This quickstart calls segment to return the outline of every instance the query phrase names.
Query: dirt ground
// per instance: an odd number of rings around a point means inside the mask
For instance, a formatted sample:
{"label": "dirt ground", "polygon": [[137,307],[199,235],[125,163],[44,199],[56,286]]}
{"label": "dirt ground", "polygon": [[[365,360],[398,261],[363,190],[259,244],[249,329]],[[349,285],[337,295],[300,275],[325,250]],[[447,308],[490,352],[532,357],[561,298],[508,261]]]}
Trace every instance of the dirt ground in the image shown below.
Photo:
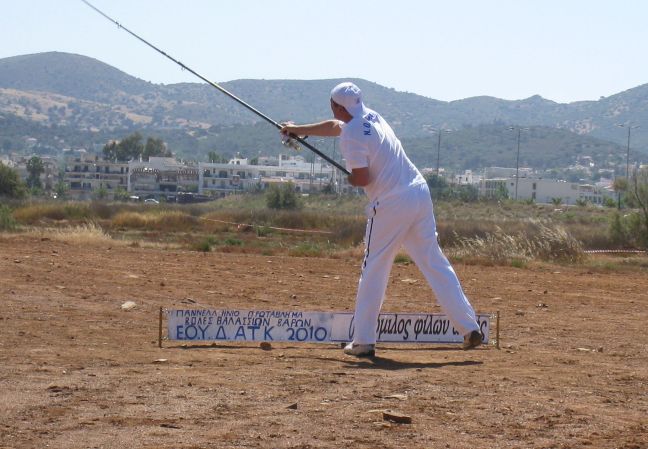
{"label": "dirt ground", "polygon": [[[318,311],[352,311],[360,260],[304,258],[162,250],[113,244],[81,245],[30,236],[0,234],[0,448],[581,448],[648,448],[648,276],[637,271],[590,271],[583,266],[535,265],[525,268],[454,265],[477,311],[501,311],[501,350],[491,346],[465,352],[454,346],[380,345],[375,360],[360,360],[344,355],[338,345],[277,343],[265,351],[256,343],[186,345],[169,341],[158,349],[158,308],[215,308]],[[439,312],[431,292],[414,265],[395,265],[384,311]],[[382,410],[391,410],[411,417],[411,425],[383,421]],[[121,304],[134,300],[136,308],[123,312]]]}

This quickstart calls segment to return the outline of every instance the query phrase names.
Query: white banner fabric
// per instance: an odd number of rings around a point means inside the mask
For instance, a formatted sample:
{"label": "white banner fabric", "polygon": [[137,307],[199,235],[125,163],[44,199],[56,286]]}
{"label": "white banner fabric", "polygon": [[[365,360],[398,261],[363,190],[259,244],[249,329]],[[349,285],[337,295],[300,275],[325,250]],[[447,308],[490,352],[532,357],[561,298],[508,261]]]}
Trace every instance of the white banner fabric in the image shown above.
{"label": "white banner fabric", "polygon": [[[334,342],[348,342],[353,339],[354,331],[353,314],[346,312],[314,312],[255,310],[206,310],[187,309],[183,310],[167,310],[168,324],[168,339],[183,341],[249,341],[329,343]],[[376,326],[378,342],[401,343],[461,343],[464,337],[456,331],[446,316],[442,314],[398,313],[382,313],[379,318]],[[490,314],[477,314],[478,321],[485,343],[489,342]]]}

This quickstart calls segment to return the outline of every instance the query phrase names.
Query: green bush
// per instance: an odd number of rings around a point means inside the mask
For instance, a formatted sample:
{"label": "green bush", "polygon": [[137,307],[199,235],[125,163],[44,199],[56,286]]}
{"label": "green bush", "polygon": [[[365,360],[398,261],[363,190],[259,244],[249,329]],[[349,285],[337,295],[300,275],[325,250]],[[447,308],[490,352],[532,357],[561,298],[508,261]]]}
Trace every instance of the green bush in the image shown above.
{"label": "green bush", "polygon": [[0,197],[5,196],[9,198],[23,198],[26,193],[26,186],[20,179],[17,172],[11,168],[0,163]]}
{"label": "green bush", "polygon": [[266,204],[268,208],[278,210],[293,210],[300,209],[301,207],[294,184],[290,183],[284,183],[280,184],[274,184],[269,187],[266,193]]}
{"label": "green bush", "polygon": [[12,231],[16,229],[16,222],[12,214],[11,210],[8,206],[0,204],[0,231]]}
{"label": "green bush", "polygon": [[229,238],[225,240],[224,243],[227,246],[241,246],[243,245],[243,241],[240,240],[235,238]]}

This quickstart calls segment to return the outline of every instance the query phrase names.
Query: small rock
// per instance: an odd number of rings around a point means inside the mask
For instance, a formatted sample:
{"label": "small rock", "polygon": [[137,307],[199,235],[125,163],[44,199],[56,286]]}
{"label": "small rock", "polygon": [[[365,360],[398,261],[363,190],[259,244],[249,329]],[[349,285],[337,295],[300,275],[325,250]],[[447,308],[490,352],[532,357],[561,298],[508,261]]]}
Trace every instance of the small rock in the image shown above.
{"label": "small rock", "polygon": [[262,342],[261,342],[259,346],[262,350],[268,351],[272,349],[272,346],[270,342],[264,342],[266,341]]}
{"label": "small rock", "polygon": [[397,412],[389,411],[383,411],[383,420],[397,423],[406,424],[411,424],[412,420],[411,416],[405,415]]}
{"label": "small rock", "polygon": [[296,294],[292,294],[291,297],[291,299],[297,299],[297,295]]}
{"label": "small rock", "polygon": [[121,309],[125,311],[134,309],[136,307],[136,303],[132,301],[127,301],[121,305]]}
{"label": "small rock", "polygon": [[296,410],[298,408],[298,404],[296,403],[294,403],[290,405],[285,408],[292,410]]}
{"label": "small rock", "polygon": [[168,361],[168,359],[157,359],[152,362],[155,364],[160,364],[167,363]]}

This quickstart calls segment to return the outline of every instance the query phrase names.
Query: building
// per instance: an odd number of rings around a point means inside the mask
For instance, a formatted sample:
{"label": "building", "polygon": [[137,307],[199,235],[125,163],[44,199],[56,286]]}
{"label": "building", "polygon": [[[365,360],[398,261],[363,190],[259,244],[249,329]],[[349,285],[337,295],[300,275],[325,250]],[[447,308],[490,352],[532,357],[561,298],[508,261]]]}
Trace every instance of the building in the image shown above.
{"label": "building", "polygon": [[603,205],[606,198],[613,198],[613,192],[604,187],[588,184],[573,183],[562,180],[520,177],[517,181],[517,187],[515,178],[507,178],[485,179],[480,182],[479,187],[480,196],[493,198],[501,194],[505,188],[508,198],[515,198],[517,189],[517,200],[531,200],[538,203],[551,203],[559,199],[561,204],[573,205],[580,201],[584,201],[596,205]]}
{"label": "building", "polygon": [[103,160],[99,156],[82,151],[71,152],[73,153],[65,158],[65,164],[63,181],[66,186],[68,196],[79,199],[89,199],[99,191],[105,191],[108,197],[114,196],[115,190],[120,189],[127,190],[129,166],[127,162],[116,162]]}
{"label": "building", "polygon": [[518,168],[500,167],[488,167],[484,169],[483,177],[486,179],[511,178],[515,178],[517,171],[517,175],[521,178],[525,177],[529,177],[533,175],[533,171],[531,168],[523,167]]}
{"label": "building", "polygon": [[148,161],[129,161],[128,166],[127,191],[133,195],[145,197],[164,197],[169,199],[174,198],[178,192],[199,192],[199,166],[190,166],[177,161],[173,158],[163,157],[150,157]]}
{"label": "building", "polygon": [[452,183],[459,185],[479,185],[481,178],[481,176],[475,174],[470,170],[465,170],[463,174],[458,174],[453,176]]}
{"label": "building", "polygon": [[[262,190],[274,183],[292,182],[301,193],[319,192],[333,185],[342,185],[342,194],[349,190],[350,186],[346,182],[346,176],[343,180],[339,179],[339,175],[333,167],[320,161],[309,163],[301,156],[280,155],[276,165],[250,165],[247,159],[233,159],[228,163],[199,163],[199,194],[218,196],[238,191],[247,191]],[[259,158],[259,161],[270,162],[270,158]]]}

